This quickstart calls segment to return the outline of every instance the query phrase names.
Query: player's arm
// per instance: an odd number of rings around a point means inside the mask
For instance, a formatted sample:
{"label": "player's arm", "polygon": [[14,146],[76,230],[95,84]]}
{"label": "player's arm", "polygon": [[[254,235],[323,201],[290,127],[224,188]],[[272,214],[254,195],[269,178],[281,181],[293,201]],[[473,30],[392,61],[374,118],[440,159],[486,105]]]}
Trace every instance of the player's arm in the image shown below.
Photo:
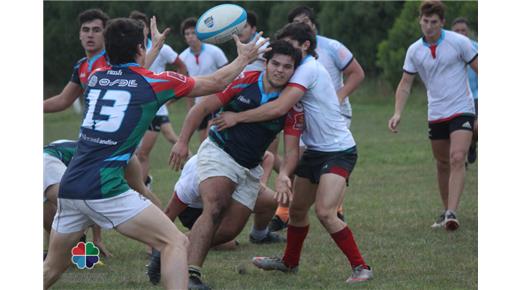
{"label": "player's arm", "polygon": [[305,92],[303,88],[299,86],[287,86],[276,100],[269,102],[257,108],[237,113],[229,112],[223,112],[217,117],[213,119],[213,124],[216,125],[219,131],[234,126],[238,123],[247,123],[258,122],[275,119],[284,115],[301,99]]}
{"label": "player's arm", "polygon": [[223,103],[217,95],[211,95],[191,108],[184,121],[178,140],[172,148],[170,155],[169,162],[170,165],[173,169],[178,170],[182,168],[187,158],[190,138],[199,126],[205,116],[215,111],[223,106]]}
{"label": "player's arm", "polygon": [[470,62],[470,66],[477,74],[478,76],[478,56],[477,56]]}
{"label": "player's arm", "polygon": [[389,119],[388,125],[389,129],[394,133],[398,133],[397,127],[400,121],[401,115],[403,111],[411,90],[412,85],[415,77],[415,75],[407,72],[403,72],[403,74],[396,91],[395,96],[395,105],[394,114],[390,120]]}
{"label": "player's arm", "polygon": [[182,61],[180,57],[177,57],[173,63],[172,64],[177,70],[177,72],[184,75],[189,76],[189,75],[186,64]]}
{"label": "player's arm", "polygon": [[207,76],[194,77],[195,81],[194,87],[186,97],[190,97],[205,96],[224,90],[226,86],[240,74],[250,61],[256,59],[258,55],[266,51],[259,48],[269,39],[267,38],[257,44],[256,43],[262,33],[259,33],[256,38],[247,44],[243,44],[236,35],[233,35],[237,49],[238,56],[234,61],[218,70],[212,74]]}
{"label": "player's arm", "polygon": [[359,86],[365,78],[365,74],[363,69],[356,59],[354,57],[351,62],[343,71],[343,75],[345,80],[344,84],[337,92],[340,103],[342,103],[346,97],[352,94]]}
{"label": "player's arm", "polygon": [[44,113],[58,112],[66,109],[71,106],[78,96],[82,94],[83,90],[79,84],[71,81],[69,81],[60,94],[57,95],[45,100],[44,103]]}
{"label": "player's arm", "polygon": [[147,198],[155,205],[160,208],[162,208],[160,199],[147,188],[144,183],[143,180],[141,167],[138,158],[134,154],[125,169],[125,177],[130,187],[142,195]]}
{"label": "player's arm", "polygon": [[299,135],[284,134],[284,157],[281,165],[279,174],[276,180],[276,192],[275,197],[278,202],[285,203],[292,200],[293,193],[292,192],[292,187],[291,180],[290,176],[294,173],[299,159]]}

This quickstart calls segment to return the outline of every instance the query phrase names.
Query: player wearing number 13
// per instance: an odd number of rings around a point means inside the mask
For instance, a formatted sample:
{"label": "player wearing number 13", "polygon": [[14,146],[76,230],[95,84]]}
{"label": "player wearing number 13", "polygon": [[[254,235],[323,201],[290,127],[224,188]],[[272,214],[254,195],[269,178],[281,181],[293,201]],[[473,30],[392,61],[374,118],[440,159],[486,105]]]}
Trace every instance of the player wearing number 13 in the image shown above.
{"label": "player wearing number 13", "polygon": [[111,66],[99,69],[90,76],[85,94],[87,108],[81,127],[77,150],[63,176],[58,197],[58,211],[53,222],[48,255],[44,265],[44,278],[45,288],[50,287],[67,268],[70,258],[70,251],[86,227],[94,223],[106,228],[114,228],[122,234],[148,244],[161,251],[161,266],[164,285],[166,289],[187,289],[187,239],[159,209],[130,189],[124,178],[124,169],[160,106],[171,99],[207,95],[223,90],[244,68],[249,62],[257,57],[262,43],[256,45],[254,41],[248,44],[242,44],[235,35],[238,56],[233,62],[208,76],[192,78],[172,72],[154,73],[141,67],[145,61],[145,40],[142,23],[131,19],[114,19],[109,24],[104,33],[107,54],[110,58]]}

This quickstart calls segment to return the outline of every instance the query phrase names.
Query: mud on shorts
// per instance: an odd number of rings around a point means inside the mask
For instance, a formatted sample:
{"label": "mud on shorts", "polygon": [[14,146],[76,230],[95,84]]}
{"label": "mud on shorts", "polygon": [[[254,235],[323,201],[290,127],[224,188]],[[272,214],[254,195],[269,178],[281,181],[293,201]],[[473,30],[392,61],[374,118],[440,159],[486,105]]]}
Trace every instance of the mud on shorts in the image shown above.
{"label": "mud on shorts", "polygon": [[295,174],[300,177],[308,179],[314,184],[319,184],[320,176],[327,173],[333,173],[341,176],[345,178],[348,186],[349,177],[355,166],[357,159],[357,150],[355,146],[346,150],[334,152],[324,152],[306,149],[296,168]]}

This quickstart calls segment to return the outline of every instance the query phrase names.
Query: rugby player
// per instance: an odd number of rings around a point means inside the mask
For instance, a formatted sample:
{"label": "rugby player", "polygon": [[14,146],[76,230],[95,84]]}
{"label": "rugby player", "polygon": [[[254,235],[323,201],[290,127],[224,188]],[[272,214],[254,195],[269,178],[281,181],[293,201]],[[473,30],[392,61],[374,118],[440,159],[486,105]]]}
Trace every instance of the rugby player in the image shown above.
{"label": "rugby player", "polygon": [[419,22],[423,36],[411,45],[407,51],[403,68],[403,74],[395,94],[395,109],[394,114],[388,122],[388,127],[393,134],[398,132],[398,126],[416,74],[418,73],[426,87],[428,100],[428,116],[429,136],[437,168],[437,177],[440,194],[444,209],[431,228],[444,228],[450,231],[456,230],[459,226],[456,212],[463,189],[465,177],[465,163],[469,147],[472,141],[475,115],[474,103],[468,80],[467,69],[468,65],[478,74],[478,53],[468,38],[457,33],[443,29],[445,8],[444,4],[439,1],[424,1],[420,6],[420,18]]}

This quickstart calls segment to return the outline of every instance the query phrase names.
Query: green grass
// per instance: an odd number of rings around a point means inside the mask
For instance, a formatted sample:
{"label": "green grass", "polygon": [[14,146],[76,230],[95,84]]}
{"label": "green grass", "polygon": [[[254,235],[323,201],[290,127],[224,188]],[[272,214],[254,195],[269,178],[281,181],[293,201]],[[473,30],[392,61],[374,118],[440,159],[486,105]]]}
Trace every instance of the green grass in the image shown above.
{"label": "green grass", "polygon": [[[426,97],[423,89],[415,88],[405,110],[399,134],[390,134],[387,128],[387,121],[393,112],[393,98],[391,90],[380,85],[374,81],[366,81],[362,88],[351,100],[354,111],[352,131],[358,145],[359,159],[351,179],[344,203],[347,219],[365,259],[374,269],[375,279],[367,284],[354,287],[360,289],[477,289],[477,215],[477,165],[470,166],[458,216],[462,226],[456,233],[448,233],[443,230],[433,230],[429,227],[440,212],[441,204],[436,183],[435,167],[427,135],[426,112]],[[255,255],[281,255],[284,245],[259,246],[250,244],[247,237],[251,224],[251,220],[238,238],[241,244],[238,250],[231,252],[210,251],[204,266],[204,279],[215,289],[337,289],[348,288],[344,281],[351,273],[346,260],[314,215],[311,212],[311,228],[305,243],[298,275],[288,275],[281,273],[264,272],[252,268],[248,261]],[[96,267],[93,271],[69,269],[55,285],[55,289],[159,289],[149,283],[145,274],[146,255],[141,244],[120,235],[114,231],[104,231],[104,240],[115,257],[105,261],[105,267]],[[173,185],[179,175],[166,167],[170,146],[161,136],[152,154],[151,159],[154,191],[165,204],[169,199]],[[45,143],[57,139],[77,137],[80,120],[78,115],[67,112],[45,115],[44,126]],[[170,117],[178,133],[185,115],[185,105],[182,100],[170,107]],[[247,274],[239,275],[235,269],[238,264],[246,264]],[[193,136],[191,146],[192,152],[196,151],[199,136]]]}

